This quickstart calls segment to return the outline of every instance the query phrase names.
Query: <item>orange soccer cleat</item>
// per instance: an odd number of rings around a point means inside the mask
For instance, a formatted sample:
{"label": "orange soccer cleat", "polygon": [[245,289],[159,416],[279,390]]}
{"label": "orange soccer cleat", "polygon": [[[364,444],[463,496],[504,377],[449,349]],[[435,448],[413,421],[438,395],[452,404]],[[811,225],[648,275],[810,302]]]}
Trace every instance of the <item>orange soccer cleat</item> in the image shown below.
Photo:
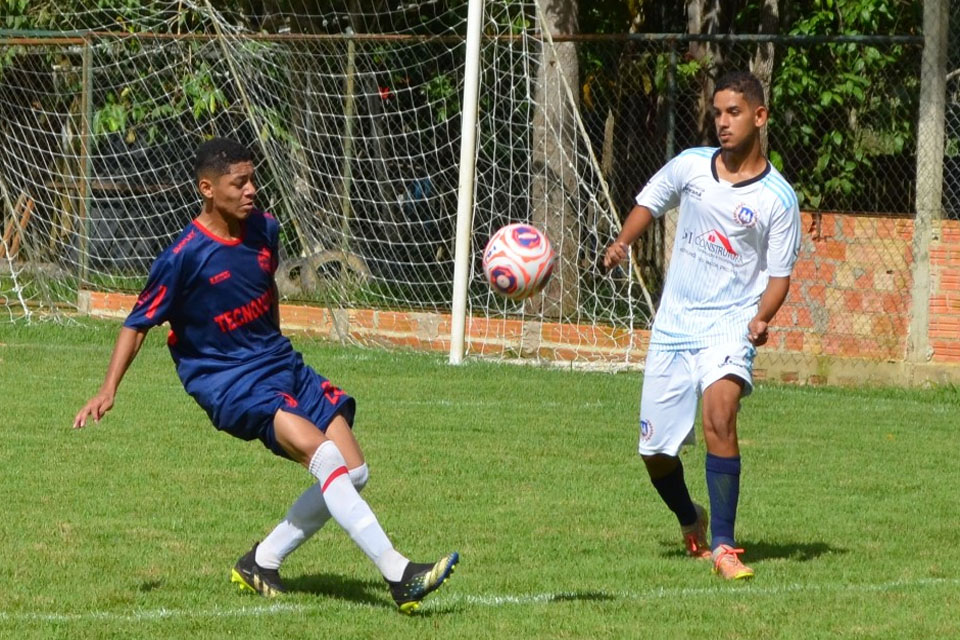
{"label": "orange soccer cleat", "polygon": [[734,548],[729,545],[721,544],[712,552],[712,557],[714,565],[713,572],[728,580],[736,580],[749,579],[754,577],[754,571],[740,561],[739,554],[744,553],[743,549]]}
{"label": "orange soccer cleat", "polygon": [[696,522],[690,525],[681,527],[684,545],[688,556],[699,559],[710,559],[712,556],[707,539],[708,515],[706,509],[701,505],[694,503],[697,516]]}

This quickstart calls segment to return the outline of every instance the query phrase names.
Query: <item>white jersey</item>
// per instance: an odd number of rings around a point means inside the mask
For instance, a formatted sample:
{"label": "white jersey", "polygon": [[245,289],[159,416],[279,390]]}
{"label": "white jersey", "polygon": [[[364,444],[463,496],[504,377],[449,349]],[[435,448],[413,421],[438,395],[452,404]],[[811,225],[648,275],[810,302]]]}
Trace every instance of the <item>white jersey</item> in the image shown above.
{"label": "white jersey", "polygon": [[700,147],[683,151],[653,176],[636,198],[636,203],[647,208],[658,218],[679,204],[679,215],[670,265],[650,341],[651,347],[669,350],[697,349],[719,344],[743,342],[746,338],[749,321],[755,316],[760,298],[770,277],[789,276],[798,255],[801,238],[801,225],[796,194],[784,178],[770,163],[762,174],[750,180],[734,184],[718,178],[713,164],[719,148]]}

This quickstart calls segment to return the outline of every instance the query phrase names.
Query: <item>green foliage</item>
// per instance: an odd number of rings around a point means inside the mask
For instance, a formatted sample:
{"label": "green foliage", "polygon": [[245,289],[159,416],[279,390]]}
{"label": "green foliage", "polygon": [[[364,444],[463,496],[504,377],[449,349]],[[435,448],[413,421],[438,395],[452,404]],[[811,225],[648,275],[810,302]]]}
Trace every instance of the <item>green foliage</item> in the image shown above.
{"label": "green foliage", "polygon": [[585,2],[581,0],[579,4],[580,13],[579,18],[580,30],[585,33],[621,33],[626,32],[637,16],[645,14],[644,5],[651,2],[643,0],[591,0]]}
{"label": "green foliage", "polygon": [[[136,39],[90,38],[86,46],[92,48],[94,61],[91,82],[93,105],[92,131],[95,136],[120,133],[129,144],[143,137],[151,144],[166,137],[170,122],[180,119],[188,129],[204,128],[219,112],[230,111],[237,101],[232,83],[216,76],[211,65],[201,54],[202,43],[184,42],[177,61],[164,60],[162,48],[148,49],[144,42]],[[161,4],[142,0],[100,0],[92,7],[83,2],[29,2],[25,0],[0,0],[0,26],[19,30],[63,30],[74,34],[90,27],[112,22],[118,30],[132,33],[170,29],[201,32],[208,26],[201,14],[189,9],[172,10]],[[52,48],[47,55],[50,65],[57,65],[63,59],[69,59],[68,71],[59,72],[60,91],[48,91],[48,100],[61,100],[60,94],[80,95],[85,89],[80,73],[81,63],[79,55]],[[261,117],[260,136],[291,141],[287,125],[288,116],[277,107],[259,107],[254,114]],[[6,47],[0,54],[0,72],[18,63],[18,55],[25,51],[22,47]],[[240,52],[269,55],[270,44],[249,42],[240,44]],[[237,110],[231,117],[241,119],[251,114]],[[65,24],[62,15],[71,15],[75,23]],[[282,74],[284,67],[278,65],[270,72]],[[130,65],[130,60],[139,60],[139,66]],[[103,86],[112,88],[101,92]]]}
{"label": "green foliage", "polygon": [[[132,143],[143,134],[151,144],[164,136],[157,124],[173,118],[190,118],[196,123],[204,123],[219,111],[230,107],[224,88],[215,81],[212,68],[204,61],[193,58],[189,64],[175,70],[176,75],[155,75],[150,81],[145,79],[152,69],[123,70],[110,77],[110,66],[104,66],[93,79],[95,96],[102,96],[96,101],[93,116],[92,130],[95,136],[122,132],[127,142]],[[122,56],[127,49],[140,46],[134,41],[105,43],[100,48],[99,55]],[[122,88],[101,93],[95,91],[99,83],[109,85],[119,84]]]}
{"label": "green foliage", "polygon": [[[789,167],[802,206],[816,208],[854,202],[872,187],[859,179],[865,168],[870,168],[878,156],[900,155],[915,145],[914,125],[919,87],[919,50],[901,45],[879,46],[845,43],[787,48],[778,62],[771,93],[774,118],[771,123],[771,135],[782,152],[816,149],[816,159]],[[815,0],[809,11],[794,21],[790,30],[791,35],[860,34],[894,33],[905,18],[892,10],[898,3],[873,0]]]}
{"label": "green foliage", "polygon": [[455,81],[450,74],[438,73],[427,81],[424,87],[424,92],[433,106],[435,121],[441,123],[454,116],[459,114],[459,94]]}
{"label": "green foliage", "polygon": [[[803,206],[854,209],[861,207],[903,206],[902,189],[896,199],[877,192],[898,189],[900,185],[878,184],[888,171],[909,175],[909,169],[900,172],[899,166],[910,164],[915,142],[920,53],[919,46],[847,44],[788,46],[779,44],[776,51],[773,77],[770,139],[776,165],[784,169],[795,184]],[[620,121],[635,127],[640,118],[651,120],[664,114],[637,114],[633,102],[628,112],[617,112],[618,97],[643,95],[658,101],[650,109],[666,110],[666,80],[671,64],[661,45],[631,42],[614,51],[610,43],[586,43],[579,45],[583,110],[599,112],[598,119],[612,110]],[[781,3],[780,33],[795,35],[917,34],[921,26],[920,0],[803,0],[793,3]],[[645,31],[653,31],[669,22],[669,3],[599,1],[580,4],[581,27],[587,32],[622,33],[630,23]],[[710,59],[684,57],[688,47],[681,45],[676,73],[678,104],[676,137],[683,144],[698,143],[684,129],[701,84],[714,65]],[[762,16],[762,3],[739,3],[732,30],[744,34],[757,32]],[[753,45],[721,45],[725,64],[746,67]]]}
{"label": "green foliage", "polygon": [[22,29],[27,23],[27,11],[29,4],[29,0],[0,0],[0,15],[2,18],[1,27],[7,29]]}
{"label": "green foliage", "polygon": [[289,149],[298,143],[289,130],[286,124],[286,115],[279,109],[272,107],[257,105],[251,105],[251,109],[254,115],[255,121],[259,123],[259,129],[258,134],[262,142],[273,139],[286,143]]}

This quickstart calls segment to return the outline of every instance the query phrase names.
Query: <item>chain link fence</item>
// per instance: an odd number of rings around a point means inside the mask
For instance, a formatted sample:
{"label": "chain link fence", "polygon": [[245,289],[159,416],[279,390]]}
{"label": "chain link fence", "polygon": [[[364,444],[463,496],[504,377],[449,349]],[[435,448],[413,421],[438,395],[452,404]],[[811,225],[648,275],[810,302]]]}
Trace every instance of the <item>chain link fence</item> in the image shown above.
{"label": "chain link fence", "polygon": [[[188,167],[193,148],[206,135],[233,135],[261,151],[264,196],[283,209],[287,299],[360,307],[447,311],[452,277],[464,47],[461,36],[398,38],[393,35],[306,37],[288,34],[281,38],[8,38],[0,78],[0,156],[6,192],[5,251],[20,237],[19,273],[58,271],[53,281],[27,278],[28,288],[70,291],[83,284],[109,290],[136,290],[151,259],[191,217],[197,202]],[[576,109],[617,213],[624,216],[647,179],[676,153],[688,147],[715,144],[709,110],[714,82],[723,71],[753,69],[769,87],[771,118],[765,135],[769,157],[798,191],[806,234],[790,298],[778,317],[773,352],[902,361],[906,353],[911,310],[922,38],[906,36],[787,37],[581,36],[555,39],[576,46]],[[481,171],[492,177],[478,182],[478,225],[529,218],[530,133],[537,109],[535,84],[543,40],[524,34],[486,39],[483,48],[484,83],[499,93],[481,96]],[[952,6],[948,68],[943,197],[943,215],[960,218],[960,72],[960,10]],[[635,259],[655,300],[665,276],[676,221],[669,214],[640,242]],[[647,329],[648,316],[623,319],[623,300],[642,300],[636,281],[625,277],[608,309],[579,316]],[[616,229],[595,220],[579,237],[582,273],[595,271],[597,258]],[[471,283],[476,306],[496,314],[480,278]],[[596,186],[585,177],[572,196],[590,199]],[[17,232],[29,200],[33,218]],[[8,307],[15,287],[1,283]],[[588,304],[607,304],[597,293]]]}
{"label": "chain link fence", "polygon": [[581,108],[597,148],[609,157],[605,165],[621,208],[627,206],[649,175],[681,149],[701,145],[717,145],[709,111],[713,83],[724,71],[755,70],[769,88],[768,152],[776,165],[794,185],[802,210],[887,215],[910,214],[914,209],[916,125],[918,110],[922,37],[768,38],[697,39],[693,36],[639,36],[619,38],[578,37],[582,79]]}
{"label": "chain link fence", "polygon": [[[686,147],[716,144],[710,112],[713,82],[726,70],[752,70],[767,84],[770,119],[766,133],[767,154],[797,191],[806,233],[788,301],[777,317],[773,350],[811,355],[854,356],[871,360],[902,359],[905,355],[911,299],[913,245],[912,220],[915,210],[917,163],[917,134],[923,41],[918,37],[761,38],[757,37],[701,38],[678,36],[578,37],[582,77],[581,107],[620,211],[627,212],[644,183],[664,162]],[[657,230],[643,239],[637,256],[649,281],[659,292],[673,240],[676,220],[669,214],[657,222]],[[945,186],[956,177],[945,166]]]}
{"label": "chain link fence", "polygon": [[946,78],[944,186],[943,193],[943,207],[946,216],[955,219],[960,219],[960,3],[950,2],[950,25],[948,31]]}

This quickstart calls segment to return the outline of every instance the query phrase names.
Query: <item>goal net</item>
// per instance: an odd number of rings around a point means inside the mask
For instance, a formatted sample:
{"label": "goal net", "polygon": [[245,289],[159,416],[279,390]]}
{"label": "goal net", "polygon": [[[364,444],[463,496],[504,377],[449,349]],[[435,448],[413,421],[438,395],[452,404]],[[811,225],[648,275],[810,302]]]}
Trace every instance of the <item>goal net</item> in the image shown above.
{"label": "goal net", "polygon": [[[109,3],[4,3],[5,45],[0,51],[0,195],[3,234],[0,249],[0,302],[5,320],[71,317],[88,294],[136,294],[153,260],[200,210],[190,170],[195,146],[211,136],[232,136],[255,150],[260,203],[281,221],[281,261],[277,276],[283,303],[313,307],[334,338],[381,343],[391,327],[364,333],[363,317],[421,324],[399,343],[441,349],[447,344],[453,285],[465,69],[467,0],[423,0],[411,2],[250,3],[197,0]],[[637,261],[608,275],[599,267],[603,249],[617,232],[620,220],[604,182],[602,141],[592,140],[579,118],[578,58],[572,43],[550,40],[551,20],[534,2],[495,0],[484,3],[467,316],[467,354],[572,359],[625,358],[652,317],[653,303]],[[532,300],[512,303],[493,294],[483,279],[479,256],[492,231],[509,222],[530,222],[546,231],[560,258],[550,286]]]}

